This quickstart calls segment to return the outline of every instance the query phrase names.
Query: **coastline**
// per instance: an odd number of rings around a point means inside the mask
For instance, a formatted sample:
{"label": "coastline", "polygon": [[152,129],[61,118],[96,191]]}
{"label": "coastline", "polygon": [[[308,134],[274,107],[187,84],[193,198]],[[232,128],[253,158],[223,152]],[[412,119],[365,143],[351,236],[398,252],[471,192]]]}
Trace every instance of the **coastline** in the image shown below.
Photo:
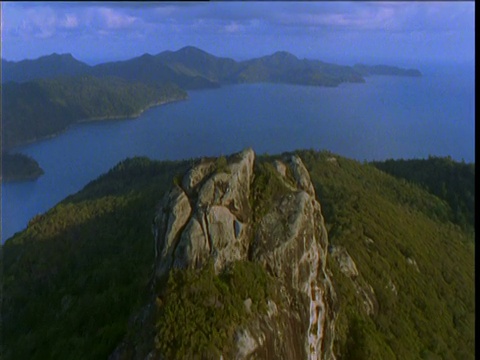
{"label": "coastline", "polygon": [[134,114],[111,116],[95,117],[80,119],[73,122],[63,129],[54,133],[33,139],[27,140],[20,143],[14,145],[9,148],[4,147],[3,151],[11,154],[15,153],[19,148],[38,142],[51,139],[64,133],[69,130],[72,126],[83,123],[102,121],[110,121],[122,120],[135,119],[142,115],[146,111],[157,106],[166,105],[172,103],[188,100],[188,95],[184,98],[175,99],[159,101],[148,105]]}
{"label": "coastline", "polygon": [[[48,135],[23,142],[7,149],[3,149],[2,154],[10,154],[8,155],[18,154],[18,150],[19,148],[45,140],[51,139],[64,133],[69,130],[72,126],[83,123],[106,121],[126,120],[130,119],[133,120],[139,117],[146,111],[155,107],[176,102],[188,100],[188,95],[184,98],[158,101],[150,104],[142,109],[133,114],[114,116],[95,117],[77,120],[70,124],[64,129]],[[46,173],[37,163],[40,171],[34,174],[26,176],[18,176],[13,173],[13,176],[5,177],[0,173],[0,183],[15,183],[35,181]]]}

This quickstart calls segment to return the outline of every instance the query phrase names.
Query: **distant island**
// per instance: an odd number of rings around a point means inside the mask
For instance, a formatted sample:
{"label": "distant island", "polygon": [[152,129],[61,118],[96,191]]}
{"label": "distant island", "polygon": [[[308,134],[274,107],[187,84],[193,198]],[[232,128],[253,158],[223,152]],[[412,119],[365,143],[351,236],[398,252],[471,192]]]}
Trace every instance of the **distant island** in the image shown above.
{"label": "distant island", "polygon": [[177,51],[165,51],[155,55],[147,54],[124,61],[109,62],[92,66],[77,60],[70,54],[53,54],[36,59],[17,62],[2,60],[3,76],[2,82],[26,82],[41,78],[51,78],[61,76],[91,75],[97,77],[115,76],[130,81],[156,85],[168,83],[173,83],[186,90],[217,87],[223,84],[238,83],[273,82],[320,86],[336,86],[345,82],[365,83],[364,76],[376,74],[404,76],[421,76],[420,71],[413,69],[402,69],[397,67],[382,65],[369,66],[365,65],[343,66],[317,60],[301,59],[286,51],[278,51],[271,55],[243,61],[239,61],[229,58],[215,56],[193,46],[187,46]]}
{"label": "distant island", "polygon": [[146,54],[125,61],[109,62],[92,66],[77,60],[70,54],[53,54],[36,59],[13,62],[2,59],[2,100],[3,136],[1,140],[4,152],[10,151],[13,147],[53,136],[67,129],[70,125],[83,121],[129,118],[136,117],[150,107],[187,98],[186,90],[214,88],[227,84],[254,83],[280,83],[301,85],[335,87],[343,83],[364,83],[367,75],[421,76],[421,71],[382,65],[370,66],[362,65],[344,66],[323,62],[318,60],[300,59],[288,52],[280,51],[267,56],[239,62],[229,58],[217,57],[195,47],[188,46],[176,51],[165,51],[155,55]]}
{"label": "distant island", "polygon": [[420,71],[416,69],[405,69],[393,66],[379,65],[370,66],[362,64],[357,64],[352,67],[359,73],[364,76],[377,75],[402,76],[413,77],[421,77],[422,75]]}
{"label": "distant island", "polygon": [[136,117],[149,107],[173,101],[182,100],[188,98],[186,92],[171,84],[163,84],[156,86],[152,86],[141,83],[133,83],[119,78],[107,77],[101,78],[89,76],[61,77],[50,79],[38,79],[23,83],[10,82],[3,85],[3,149],[7,150],[15,146],[42,139],[59,133],[65,130],[68,126],[81,121]]}
{"label": "distant island", "polygon": [[17,153],[13,154],[5,153],[2,156],[2,167],[0,176],[0,180],[4,182],[15,181],[22,181],[35,180],[42,175],[44,172],[36,161],[30,157],[26,155]]}

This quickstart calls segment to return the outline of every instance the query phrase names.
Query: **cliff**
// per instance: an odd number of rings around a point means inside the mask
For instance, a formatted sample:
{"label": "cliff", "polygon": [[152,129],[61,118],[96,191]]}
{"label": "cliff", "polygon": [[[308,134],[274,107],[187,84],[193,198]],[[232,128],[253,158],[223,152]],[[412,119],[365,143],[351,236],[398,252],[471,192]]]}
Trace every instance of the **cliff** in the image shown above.
{"label": "cliff", "polygon": [[[151,305],[149,309],[156,309],[158,320],[168,303],[164,290],[165,278],[182,271],[199,271],[209,264],[213,265],[214,276],[220,277],[241,262],[258,265],[266,272],[273,290],[262,299],[266,306],[262,308],[251,296],[242,300],[247,314],[246,318],[231,322],[233,342],[228,339],[209,349],[192,349],[193,353],[205,358],[268,359],[334,359],[333,347],[336,313],[334,304],[336,297],[327,266],[328,238],[320,206],[307,170],[299,157],[290,155],[281,161],[267,162],[256,164],[254,150],[248,149],[228,158],[204,159],[191,168],[166,194],[159,204],[153,227],[155,243],[155,276],[157,305]],[[180,354],[178,349],[169,348],[165,338],[159,335],[159,324],[156,329],[155,349],[142,348],[131,349],[124,342],[111,358],[145,358],[147,349],[149,358],[180,358],[189,355],[189,350]],[[219,298],[221,308],[228,300]],[[243,279],[248,283],[256,279]],[[224,321],[229,322],[227,312]]]}

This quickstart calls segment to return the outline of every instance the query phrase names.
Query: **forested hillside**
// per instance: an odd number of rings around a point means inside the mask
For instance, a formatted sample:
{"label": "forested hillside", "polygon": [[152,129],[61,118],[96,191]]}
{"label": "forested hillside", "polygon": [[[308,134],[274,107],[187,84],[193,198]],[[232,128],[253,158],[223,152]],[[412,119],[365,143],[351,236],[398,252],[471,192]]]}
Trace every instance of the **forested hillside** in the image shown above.
{"label": "forested hillside", "polygon": [[[345,249],[356,264],[358,275],[346,272],[339,261],[330,261],[334,273],[341,312],[337,324],[339,347],[344,346],[346,359],[422,359],[440,358],[473,359],[475,339],[474,234],[461,228],[450,220],[450,210],[445,201],[416,185],[394,178],[379,171],[373,166],[326,153],[309,152],[299,153],[311,173],[329,230],[330,243],[341,259]],[[428,169],[434,173],[440,170],[433,166]]]}
{"label": "forested hillside", "polygon": [[15,154],[4,153],[2,157],[2,166],[1,171],[0,180],[4,182],[7,181],[16,181],[33,180],[39,177],[44,173],[37,162],[32,158],[26,155],[22,154],[15,153]]}
{"label": "forested hillside", "polygon": [[165,84],[157,87],[150,86],[140,83],[131,83],[118,78],[98,78],[91,76],[78,76],[36,80],[20,84],[11,82],[2,86],[2,96],[3,144],[4,150],[16,145],[53,135],[64,130],[70,125],[79,121],[135,117],[148,107],[171,101],[185,99],[187,94],[174,85]]}
{"label": "forested hillside", "polygon": [[[475,319],[474,276],[474,246],[473,235],[452,222],[447,203],[419,186],[390,176],[370,165],[347,159],[328,152],[298,151],[310,173],[328,229],[330,248],[328,262],[337,296],[337,311],[335,353],[341,359],[420,359],[443,358],[474,359],[474,323]],[[80,192],[67,198],[48,212],[31,220],[27,229],[7,241],[3,247],[3,301],[2,305],[3,359],[92,359],[107,358],[127,333],[129,319],[134,322],[150,291],[154,256],[152,222],[156,207],[165,192],[189,166],[191,162],[155,162],[142,157],[123,161],[106,174],[89,184]],[[345,270],[346,253],[356,265],[357,273]],[[242,277],[254,276],[255,272],[246,271]]]}
{"label": "forested hillside", "polygon": [[444,201],[446,201],[450,208],[450,220],[460,226],[473,228],[475,225],[475,163],[456,162],[449,157],[435,157],[431,156],[427,159],[416,159],[406,160],[402,159],[396,160],[392,159],[381,162],[371,162],[374,166],[396,177],[410,181],[421,186]]}

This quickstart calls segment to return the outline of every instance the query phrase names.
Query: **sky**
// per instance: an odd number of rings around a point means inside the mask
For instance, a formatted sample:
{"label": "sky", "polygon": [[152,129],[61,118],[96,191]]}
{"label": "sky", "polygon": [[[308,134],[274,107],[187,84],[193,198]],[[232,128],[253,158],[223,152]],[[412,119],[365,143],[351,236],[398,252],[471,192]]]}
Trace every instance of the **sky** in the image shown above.
{"label": "sky", "polygon": [[241,60],[267,55],[280,50],[288,51],[301,58],[317,59],[348,65],[358,62],[371,63],[388,62],[393,65],[414,64],[418,62],[450,62],[461,63],[474,61],[475,24],[475,2],[430,2],[379,2],[375,1],[337,2],[189,2],[8,2],[1,2],[2,38],[2,58],[15,61],[35,58],[53,53],[70,53],[79,60],[92,64],[116,60],[124,60],[147,53],[157,54],[165,50],[177,50],[188,45],[196,46],[214,55]]}

